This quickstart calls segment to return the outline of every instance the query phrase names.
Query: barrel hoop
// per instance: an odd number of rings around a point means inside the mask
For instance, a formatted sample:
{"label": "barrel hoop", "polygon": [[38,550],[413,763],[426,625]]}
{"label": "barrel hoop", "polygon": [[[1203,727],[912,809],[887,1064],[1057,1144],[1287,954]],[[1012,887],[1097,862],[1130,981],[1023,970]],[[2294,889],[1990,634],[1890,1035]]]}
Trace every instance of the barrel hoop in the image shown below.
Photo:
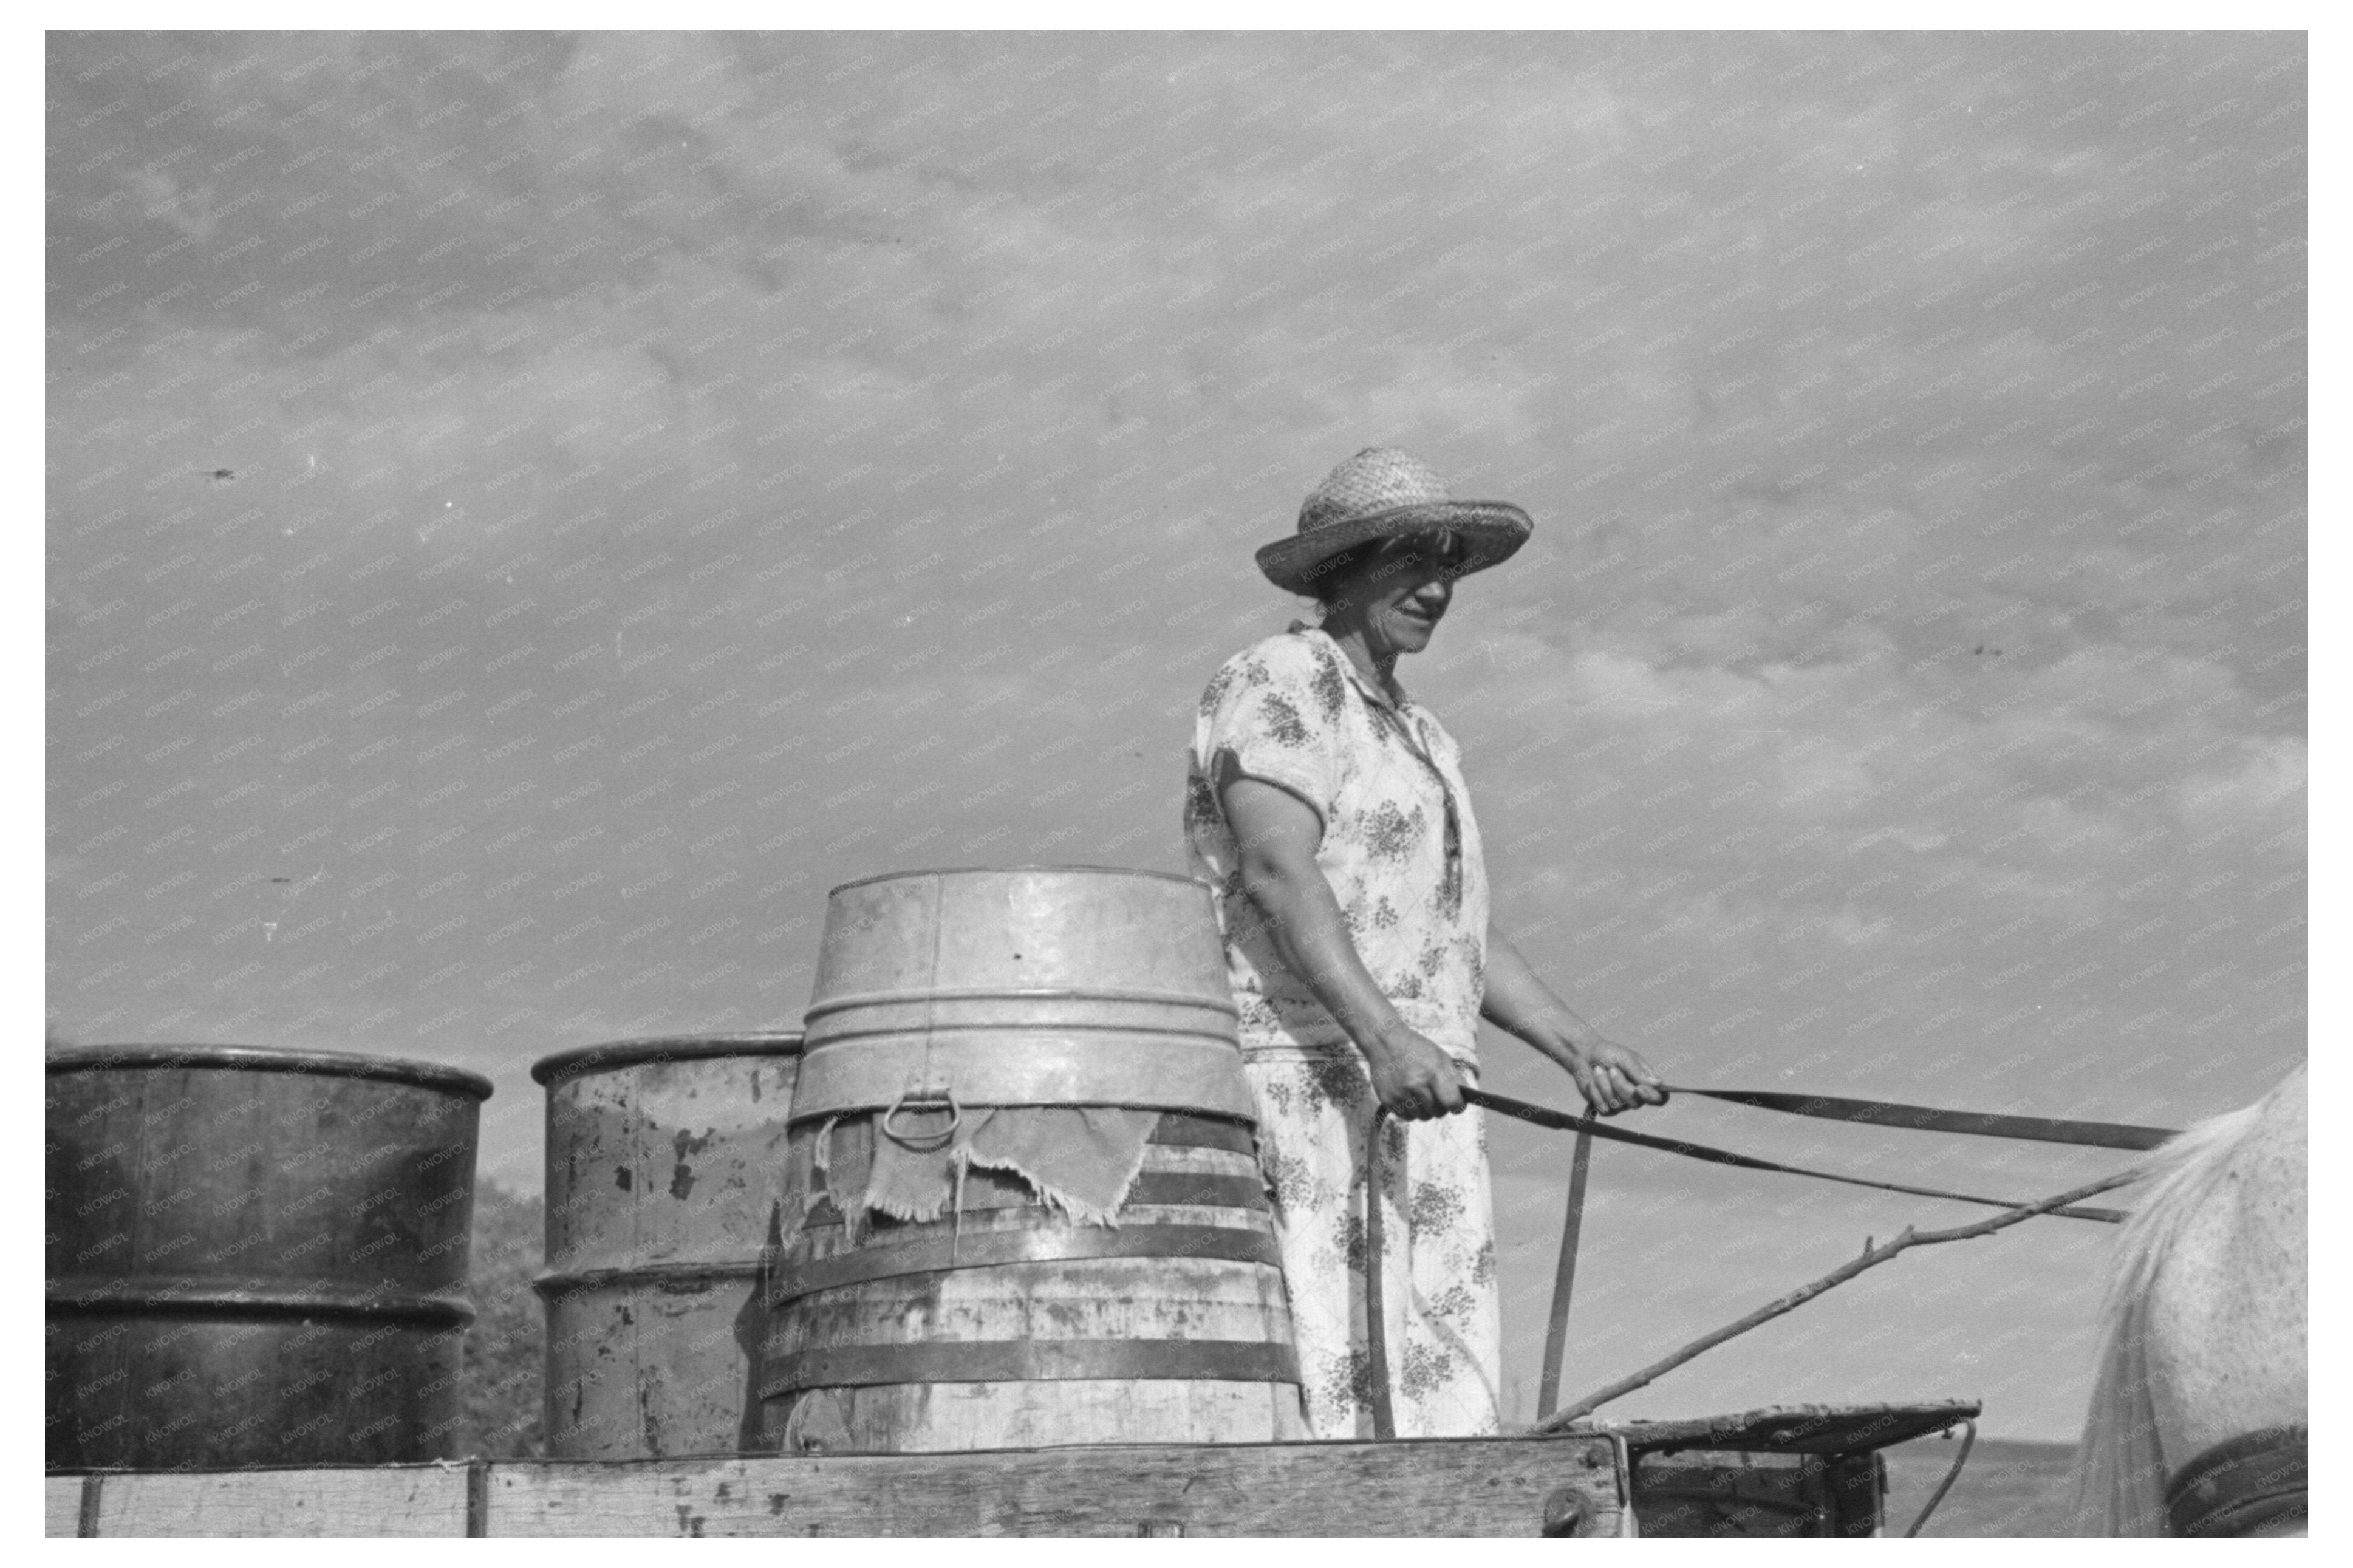
{"label": "barrel hoop", "polygon": [[770,1358],[760,1393],[767,1400],[811,1388],[951,1383],[1000,1383],[1075,1380],[1299,1383],[1296,1352],[1292,1345],[1256,1341],[1106,1340],[1023,1340],[836,1346]]}
{"label": "barrel hoop", "polygon": [[[1257,1213],[1271,1213],[1261,1178],[1256,1176],[1219,1175],[1184,1172],[1158,1173],[1146,1170],[1136,1177],[1119,1213],[1124,1214],[1134,1207],[1187,1206],[1239,1209]],[[968,1185],[959,1212],[968,1213],[1048,1207],[1026,1191],[986,1190]],[[828,1197],[820,1197],[807,1208],[803,1230],[839,1225],[840,1213]]]}
{"label": "barrel hoop", "polygon": [[793,1030],[638,1039],[595,1044],[570,1048],[538,1060],[530,1070],[536,1082],[553,1087],[579,1077],[638,1066],[692,1060],[740,1058],[750,1060],[798,1058],[803,1047],[802,1031]]}
{"label": "barrel hoop", "polygon": [[259,1282],[233,1286],[201,1280],[132,1277],[110,1279],[68,1277],[48,1281],[46,1306],[51,1316],[183,1315],[339,1318],[402,1322],[422,1327],[460,1327],[473,1322],[476,1309],[462,1296],[389,1289],[331,1289],[305,1282]]}
{"label": "barrel hoop", "polygon": [[793,1126],[896,1105],[913,1089],[947,1090],[966,1110],[984,1106],[1117,1107],[1186,1111],[1251,1121],[1256,1109],[1233,1039],[1198,1032],[1150,1035],[1133,1030],[1020,1026],[978,1029],[944,1025],[934,1030],[891,1030],[862,1045],[836,1040],[813,1043],[804,1057],[788,1118]]}
{"label": "barrel hoop", "polygon": [[[1271,1212],[1261,1179],[1258,1176],[1221,1175],[1183,1172],[1160,1173],[1145,1170],[1135,1178],[1121,1208],[1123,1213],[1132,1206],[1199,1206]],[[968,1183],[962,1208],[964,1213],[1047,1206],[1018,1184],[1020,1178],[1008,1176],[995,1191]]]}
{"label": "barrel hoop", "polygon": [[948,1036],[1014,1035],[1064,1037],[1078,1036],[1159,1037],[1198,1041],[1240,1052],[1229,1027],[1164,1025],[1130,1019],[1013,1018],[984,1020],[951,1015],[933,1017],[927,1028],[923,1022],[884,1021],[867,1027],[832,1027],[808,1047],[811,1051],[835,1048],[849,1043],[874,1039],[937,1038]]}
{"label": "barrel hoop", "polygon": [[632,1267],[611,1267],[543,1273],[533,1279],[533,1288],[543,1298],[553,1299],[576,1291],[636,1288],[669,1293],[683,1293],[711,1285],[758,1279],[763,1268],[756,1259],[649,1264]]}
{"label": "barrel hoop", "polygon": [[381,1080],[484,1100],[491,1095],[494,1087],[488,1077],[436,1063],[332,1051],[260,1047],[195,1044],[66,1047],[49,1050],[45,1058],[46,1073],[57,1075],[99,1070],[224,1070],[267,1071]]}
{"label": "barrel hoop", "polygon": [[828,891],[834,895],[852,889],[897,880],[996,878],[1032,875],[1065,876],[1083,874],[1177,882],[1212,893],[1211,886],[1193,877],[1170,872],[1134,868],[1084,865],[1057,865],[1026,864],[1008,867],[954,867],[902,869],[878,873],[834,886]]}
{"label": "barrel hoop", "polygon": [[1147,1142],[1163,1147],[1211,1149],[1255,1159],[1257,1152],[1253,1128],[1249,1122],[1230,1118],[1165,1110]]}
{"label": "barrel hoop", "polygon": [[1164,1146],[1206,1148],[1219,1150],[1255,1158],[1256,1151],[1253,1131],[1248,1123],[1225,1118],[1174,1111],[1164,1112],[1150,1142]]}
{"label": "barrel hoop", "polygon": [[[1227,1019],[1239,1019],[1239,1009],[1230,998],[1191,993],[1080,987],[947,987],[849,994],[814,1004],[804,1014],[805,1026],[823,1017],[855,1009],[888,1006],[935,1006],[939,1004],[967,1001],[1028,1003],[1048,1001],[1107,1002],[1190,1008],[1210,1012]],[[1122,1026],[1082,1024],[1059,1027],[1113,1028]],[[1018,1024],[1000,1026],[965,1026],[1018,1027]]]}
{"label": "barrel hoop", "polygon": [[1186,1205],[1229,1207],[1265,1212],[1271,1211],[1262,1178],[1254,1173],[1249,1176],[1204,1174],[1190,1173],[1158,1173],[1148,1171],[1139,1173],[1130,1189],[1126,1203],[1155,1206]]}
{"label": "barrel hoop", "polygon": [[919,1240],[868,1247],[795,1266],[782,1265],[768,1289],[771,1308],[813,1293],[887,1279],[1012,1264],[1118,1258],[1186,1258],[1282,1266],[1279,1248],[1271,1235],[1239,1227],[1183,1224],[988,1230],[931,1236]]}

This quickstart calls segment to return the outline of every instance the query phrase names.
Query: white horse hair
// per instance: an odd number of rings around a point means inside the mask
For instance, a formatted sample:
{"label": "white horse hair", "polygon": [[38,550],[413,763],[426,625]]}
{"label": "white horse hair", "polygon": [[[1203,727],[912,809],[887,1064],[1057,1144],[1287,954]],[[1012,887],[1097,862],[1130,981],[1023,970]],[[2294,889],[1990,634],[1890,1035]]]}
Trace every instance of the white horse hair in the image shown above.
{"label": "white horse hair", "polygon": [[2075,1532],[2092,1536],[2160,1536],[2168,1533],[2164,1492],[2170,1474],[2230,1437],[2306,1420],[2306,1070],[2300,1066],[2259,1102],[2189,1127],[2149,1155],[2141,1196],[2118,1238],[2101,1319],[2102,1352],[2076,1462]]}

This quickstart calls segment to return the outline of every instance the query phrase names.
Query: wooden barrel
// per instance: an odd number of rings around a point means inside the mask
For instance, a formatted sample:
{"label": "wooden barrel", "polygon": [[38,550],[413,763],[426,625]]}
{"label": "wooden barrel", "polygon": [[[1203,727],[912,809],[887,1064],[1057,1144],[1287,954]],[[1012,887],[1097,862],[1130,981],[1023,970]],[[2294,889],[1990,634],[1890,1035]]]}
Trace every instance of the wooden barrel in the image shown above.
{"label": "wooden barrel", "polygon": [[462,1336],[474,1310],[465,1297],[480,1108],[492,1086],[479,1076],[436,1065],[342,1054],[220,1046],[129,1046],[65,1048],[47,1056],[47,1456],[49,1466],[160,1468],[417,1462],[457,1454]]}
{"label": "wooden barrel", "polygon": [[785,1452],[939,1450],[1104,1442],[1259,1442],[1307,1437],[1278,1250],[1253,1146],[1254,1120],[1208,889],[1189,879],[1145,872],[1075,868],[899,873],[832,890],[786,1168],[807,1171],[813,1139],[871,1136],[895,1106],[1111,1106],[1161,1112],[1138,1179],[1112,1226],[1077,1224],[1011,1176],[972,1171],[958,1215],[916,1225],[871,1214],[852,1236],[828,1201],[787,1185],[762,1384],[765,1441]]}
{"label": "wooden barrel", "polygon": [[538,1061],[532,1073],[546,1089],[546,1273],[534,1282],[547,1311],[546,1438],[551,1458],[618,1459],[739,1452],[756,1444],[760,1419],[755,1381],[764,1321],[757,1280],[773,1215],[801,1041],[798,1031],[641,1040],[578,1047]]}

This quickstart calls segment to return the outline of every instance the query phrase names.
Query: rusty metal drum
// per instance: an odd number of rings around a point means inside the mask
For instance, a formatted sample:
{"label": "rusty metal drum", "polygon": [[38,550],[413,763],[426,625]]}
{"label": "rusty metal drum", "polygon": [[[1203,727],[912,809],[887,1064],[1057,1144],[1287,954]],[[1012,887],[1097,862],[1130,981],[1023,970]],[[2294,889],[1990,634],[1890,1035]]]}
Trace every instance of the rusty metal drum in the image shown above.
{"label": "rusty metal drum", "polygon": [[757,1292],[762,1257],[769,1236],[802,1040],[795,1031],[637,1040],[581,1047],[542,1059],[532,1071],[546,1089],[546,1272],[535,1283],[547,1310],[546,1437],[552,1458],[617,1459],[740,1452],[756,1444],[759,1417],[754,1385],[763,1319]]}
{"label": "rusty metal drum", "polygon": [[411,1462],[457,1453],[462,1337],[474,1313],[466,1293],[480,1108],[492,1088],[483,1077],[433,1064],[339,1053],[234,1046],[119,1046],[56,1049],[47,1056],[47,1459],[49,1467],[167,1468]]}
{"label": "rusty metal drum", "polygon": [[1104,1107],[1158,1113],[1115,1225],[1078,1224],[1013,1175],[970,1170],[953,1215],[909,1224],[875,1213],[853,1231],[811,1174],[787,1177],[762,1384],[765,1443],[788,1453],[943,1450],[1113,1441],[1259,1442],[1307,1436],[1279,1256],[1254,1146],[1255,1121],[1209,889],[1184,878],[1094,867],[902,872],[832,890],[786,1158],[789,1173],[818,1166],[813,1142],[892,1136],[892,1119],[925,1110],[932,1128],[983,1107]]}

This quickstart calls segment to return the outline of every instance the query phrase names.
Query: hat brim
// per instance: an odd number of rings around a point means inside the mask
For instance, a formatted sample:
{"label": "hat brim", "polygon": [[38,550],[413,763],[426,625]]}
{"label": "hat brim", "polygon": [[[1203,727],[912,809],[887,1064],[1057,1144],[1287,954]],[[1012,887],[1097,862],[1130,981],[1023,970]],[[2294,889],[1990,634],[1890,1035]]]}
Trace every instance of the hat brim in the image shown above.
{"label": "hat brim", "polygon": [[1504,501],[1451,501],[1417,502],[1282,538],[1260,549],[1254,558],[1267,579],[1286,591],[1313,595],[1321,563],[1338,553],[1379,538],[1447,529],[1465,540],[1466,556],[1453,574],[1465,575],[1503,563],[1532,535],[1533,522],[1524,510]]}

